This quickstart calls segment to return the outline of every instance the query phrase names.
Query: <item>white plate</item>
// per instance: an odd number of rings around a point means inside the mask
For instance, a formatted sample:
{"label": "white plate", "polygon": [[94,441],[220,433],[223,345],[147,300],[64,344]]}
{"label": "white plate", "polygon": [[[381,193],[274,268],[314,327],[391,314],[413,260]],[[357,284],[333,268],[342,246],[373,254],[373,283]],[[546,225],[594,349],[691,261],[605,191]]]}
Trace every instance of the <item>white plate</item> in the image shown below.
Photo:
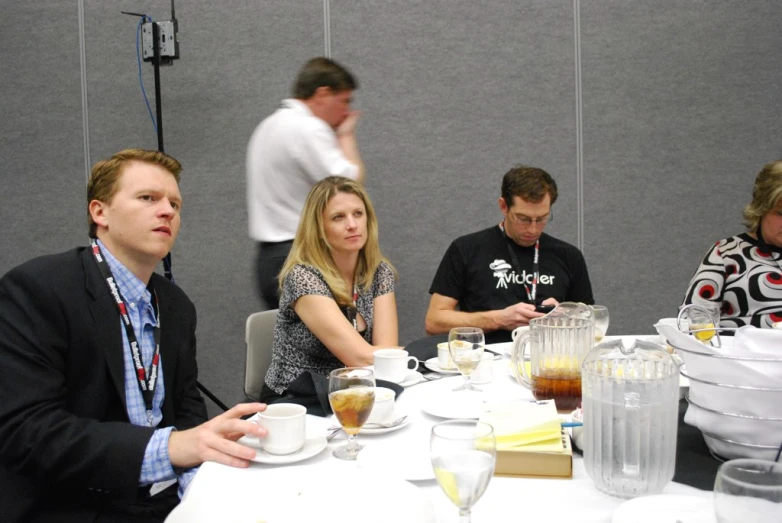
{"label": "white plate", "polygon": [[388,452],[388,449],[375,445],[367,445],[358,453],[357,464],[359,468],[377,472],[391,477],[395,477],[409,481],[422,481],[436,479],[431,463],[428,446],[424,446],[418,449],[407,448],[399,452]]}
{"label": "white plate", "polygon": [[258,438],[250,436],[245,436],[239,439],[238,442],[256,450],[256,456],[251,460],[255,462],[269,464],[287,464],[302,461],[310,458],[320,453],[327,446],[326,433],[321,423],[311,423],[309,414],[307,417],[307,430],[305,444],[300,450],[291,454],[283,455],[277,455],[271,454],[262,449]]}
{"label": "white plate", "polygon": [[435,372],[443,374],[461,374],[457,369],[442,369],[439,365],[437,357],[433,357],[425,361],[424,364],[426,367]]}
{"label": "white plate", "polygon": [[[383,428],[377,427],[373,428],[369,427],[362,427],[359,433],[359,436],[366,435],[380,435],[399,430],[407,426],[412,422],[411,418],[408,414],[406,418],[402,423],[393,427]],[[394,420],[406,415],[406,412],[401,411],[398,406],[395,406],[394,416],[390,419]],[[331,426],[338,426],[339,422],[334,414],[330,419],[332,424]]]}
{"label": "white plate", "polygon": [[429,397],[420,409],[425,412],[433,416],[448,419],[478,419],[483,412],[486,403],[480,393],[469,391],[456,391],[443,393]]}
{"label": "white plate", "polygon": [[682,495],[669,495],[663,494],[635,498],[625,502],[613,512],[611,522],[618,523],[716,523],[714,512],[713,501],[711,497],[701,497]]}
{"label": "white plate", "polygon": [[404,380],[398,384],[404,387],[407,387],[418,383],[424,380],[423,376],[420,372],[416,371],[409,371]]}
{"label": "white plate", "polygon": [[[201,489],[196,481],[192,484],[186,497],[170,514],[165,523],[205,523],[209,522],[250,523],[266,522],[301,523],[358,523],[370,520],[374,523],[433,523],[435,519],[434,509],[428,495],[414,485],[398,478],[384,476],[368,470],[357,471],[354,467],[322,467],[294,466],[267,470],[252,476],[252,480],[233,482],[221,489],[204,483]],[[340,506],[340,500],[344,500],[348,505]]]}

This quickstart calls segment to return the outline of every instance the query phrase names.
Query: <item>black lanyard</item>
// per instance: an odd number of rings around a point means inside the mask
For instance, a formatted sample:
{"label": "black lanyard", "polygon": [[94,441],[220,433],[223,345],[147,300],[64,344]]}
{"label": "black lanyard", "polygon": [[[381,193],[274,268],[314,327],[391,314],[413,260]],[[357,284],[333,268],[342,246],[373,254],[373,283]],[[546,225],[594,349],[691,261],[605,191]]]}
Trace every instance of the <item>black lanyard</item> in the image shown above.
{"label": "black lanyard", "polygon": [[151,414],[158,373],[160,345],[160,316],[158,310],[158,300],[154,289],[152,304],[157,320],[157,324],[154,329],[155,351],[148,377],[144,366],[138,341],[135,334],[125,303],[109,267],[96,241],[92,240],[91,244],[92,252],[102,275],[107,284],[111,294],[114,298],[122,320],[130,347],[133,362],[136,372],[137,381],[146,406],[148,419],[151,419]]}
{"label": "black lanyard", "polygon": [[[535,248],[533,260],[533,279],[531,292],[524,278],[522,280],[527,296],[528,302],[535,305],[536,292],[539,275],[539,254],[540,242],[538,238],[535,244]],[[502,232],[503,236],[506,241],[506,246],[510,255],[512,264],[514,269],[521,278],[522,276],[521,267],[516,255],[515,251],[510,244],[513,240],[508,237],[504,228],[504,224],[500,224],[500,228]]]}

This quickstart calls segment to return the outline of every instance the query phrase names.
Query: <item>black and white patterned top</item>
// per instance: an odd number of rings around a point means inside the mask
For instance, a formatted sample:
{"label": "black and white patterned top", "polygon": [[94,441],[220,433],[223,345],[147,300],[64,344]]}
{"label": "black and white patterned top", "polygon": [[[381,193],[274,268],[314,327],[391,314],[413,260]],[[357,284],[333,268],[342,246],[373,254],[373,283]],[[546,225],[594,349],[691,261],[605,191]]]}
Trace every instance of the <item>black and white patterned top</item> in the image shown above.
{"label": "black and white patterned top", "polygon": [[782,250],[764,244],[745,233],[718,241],[707,253],[692,279],[685,296],[684,304],[692,303],[694,297],[721,303],[721,327],[735,327],[749,325],[766,328],[775,322],[782,321]]}
{"label": "black and white patterned top", "polygon": [[[332,293],[319,270],[309,265],[296,265],[285,278],[280,299],[280,304],[274,332],[274,339],[271,364],[265,378],[267,386],[279,394],[285,390],[289,384],[305,371],[326,375],[332,370],[346,366],[321,343],[298,316],[291,306],[298,298],[307,295],[320,295],[334,298]],[[372,342],[374,308],[374,298],[394,291],[395,286],[394,275],[390,265],[381,261],[370,288],[360,290],[357,302],[358,311],[368,325],[362,336],[368,343]]]}

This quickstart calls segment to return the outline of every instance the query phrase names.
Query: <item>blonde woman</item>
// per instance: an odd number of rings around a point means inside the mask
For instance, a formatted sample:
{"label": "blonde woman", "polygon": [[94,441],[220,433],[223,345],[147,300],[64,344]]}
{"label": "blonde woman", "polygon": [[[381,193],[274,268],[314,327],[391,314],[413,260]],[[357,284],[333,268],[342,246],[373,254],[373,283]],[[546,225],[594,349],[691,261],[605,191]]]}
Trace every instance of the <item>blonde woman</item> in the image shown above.
{"label": "blonde woman", "polygon": [[347,178],[331,176],[316,184],[308,195],[291,251],[280,273],[280,304],[275,331],[271,366],[267,372],[262,397],[265,401],[270,401],[281,395],[292,381],[306,371],[325,375],[338,367],[371,365],[376,348],[398,346],[398,323],[394,290],[395,284],[395,270],[379,251],[377,219],[371,201],[360,184]]}
{"label": "blonde woman", "polygon": [[767,328],[782,320],[782,159],[765,165],[756,178],[751,202],[745,207],[743,215],[747,233],[720,240],[710,248],[692,279],[685,295],[684,305],[700,300],[707,300],[719,303],[721,307],[721,327],[738,327],[746,325]]}

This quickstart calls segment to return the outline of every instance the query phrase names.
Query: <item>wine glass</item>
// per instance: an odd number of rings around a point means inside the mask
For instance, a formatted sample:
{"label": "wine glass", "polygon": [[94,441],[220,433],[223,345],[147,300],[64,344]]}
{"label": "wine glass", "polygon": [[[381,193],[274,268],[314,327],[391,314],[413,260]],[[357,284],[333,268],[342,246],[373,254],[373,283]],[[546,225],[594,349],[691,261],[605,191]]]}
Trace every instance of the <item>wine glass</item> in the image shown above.
{"label": "wine glass", "polygon": [[591,306],[595,322],[594,330],[595,332],[595,342],[600,343],[606,334],[609,324],[609,312],[607,307],[602,305]]}
{"label": "wine glass", "polygon": [[355,460],[359,451],[363,448],[357,441],[357,435],[361,428],[367,420],[373,407],[375,398],[375,378],[372,369],[350,367],[332,370],[329,375],[329,401],[332,409],[341,426],[348,436],[347,444],[336,449],[332,454],[337,458],[347,460]]}
{"label": "wine glass", "polygon": [[484,493],[494,472],[496,457],[496,445],[493,427],[489,424],[473,420],[450,420],[435,425],[432,429],[430,440],[430,452],[432,464],[437,481],[444,493],[459,509],[460,523],[470,523],[471,509]]}
{"label": "wine glass", "polygon": [[706,343],[710,341],[716,334],[716,329],[719,325],[720,319],[721,308],[719,303],[711,301],[700,299],[681,308],[679,315],[680,319],[689,321],[689,331],[700,341]]}
{"label": "wine glass", "polygon": [[723,463],[717,473],[714,489],[714,503],[716,520],[720,523],[728,523],[750,521],[754,523],[778,523],[782,518],[782,463],[758,459],[737,459]]}
{"label": "wine glass", "polygon": [[448,343],[451,356],[454,364],[464,377],[464,383],[460,386],[454,389],[454,391],[460,391],[464,390],[479,391],[481,390],[470,383],[470,376],[480,363],[484,350],[485,341],[483,332],[480,328],[470,327],[458,327],[450,330]]}

